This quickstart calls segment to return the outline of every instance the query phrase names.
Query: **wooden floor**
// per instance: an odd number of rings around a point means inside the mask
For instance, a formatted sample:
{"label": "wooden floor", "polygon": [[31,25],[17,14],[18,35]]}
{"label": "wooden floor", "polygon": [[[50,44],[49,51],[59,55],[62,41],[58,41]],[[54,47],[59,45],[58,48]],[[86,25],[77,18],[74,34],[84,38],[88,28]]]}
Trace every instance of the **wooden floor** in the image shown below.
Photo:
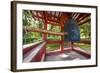
{"label": "wooden floor", "polygon": [[59,53],[54,54],[46,56],[45,61],[58,61],[71,60],[84,60],[88,59],[88,58],[74,51],[67,51],[62,54],[64,55],[62,55]]}

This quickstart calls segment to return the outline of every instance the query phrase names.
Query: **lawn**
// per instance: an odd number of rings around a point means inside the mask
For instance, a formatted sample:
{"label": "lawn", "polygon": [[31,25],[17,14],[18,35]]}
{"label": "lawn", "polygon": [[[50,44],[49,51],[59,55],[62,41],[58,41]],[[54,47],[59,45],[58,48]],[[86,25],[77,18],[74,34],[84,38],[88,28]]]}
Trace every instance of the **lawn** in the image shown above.
{"label": "lawn", "polygon": [[46,48],[47,50],[47,52],[54,51],[54,50],[58,50],[60,48],[60,44],[47,44]]}
{"label": "lawn", "polygon": [[92,51],[91,50],[91,45],[89,44],[79,43],[75,43],[75,46],[79,47],[84,50],[88,52]]}
{"label": "lawn", "polygon": [[[88,52],[92,51],[91,50],[91,45],[82,43],[74,43],[74,46],[79,47],[84,50]],[[47,44],[46,48],[47,50],[47,52],[49,52],[57,50],[60,48],[60,44]],[[68,44],[69,43],[64,43],[64,46]]]}

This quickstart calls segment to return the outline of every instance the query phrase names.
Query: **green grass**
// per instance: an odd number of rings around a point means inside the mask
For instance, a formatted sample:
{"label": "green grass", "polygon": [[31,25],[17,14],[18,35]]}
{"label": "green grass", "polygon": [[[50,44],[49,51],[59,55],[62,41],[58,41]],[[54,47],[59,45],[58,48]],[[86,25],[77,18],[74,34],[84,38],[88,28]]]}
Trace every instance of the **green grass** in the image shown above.
{"label": "green grass", "polygon": [[89,44],[79,43],[75,43],[75,46],[79,47],[84,50],[87,51],[91,51],[91,45]]}
{"label": "green grass", "polygon": [[48,50],[46,51],[51,51],[58,50],[60,48],[60,44],[47,44],[46,49]]}
{"label": "green grass", "polygon": [[[79,47],[84,50],[88,52],[92,51],[91,50],[91,45],[82,43],[74,43],[74,46]],[[47,52],[54,51],[54,50],[58,50],[60,48],[60,44],[47,44],[46,48]],[[68,43],[65,43],[63,44],[67,46]]]}

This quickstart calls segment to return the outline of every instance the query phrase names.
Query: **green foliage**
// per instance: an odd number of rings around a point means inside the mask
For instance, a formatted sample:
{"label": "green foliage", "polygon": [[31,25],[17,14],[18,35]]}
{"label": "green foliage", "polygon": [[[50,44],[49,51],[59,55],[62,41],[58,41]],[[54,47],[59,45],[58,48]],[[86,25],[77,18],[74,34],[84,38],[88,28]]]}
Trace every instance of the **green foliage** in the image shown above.
{"label": "green foliage", "polygon": [[80,26],[80,32],[81,38],[90,39],[91,37],[91,26],[90,22],[88,22]]}
{"label": "green foliage", "polygon": [[46,49],[47,52],[51,52],[52,51],[57,50],[61,47],[60,46],[59,44],[47,44]]}
{"label": "green foliage", "polygon": [[61,32],[61,30],[60,26],[54,26],[50,24],[48,24],[47,29],[47,30],[55,32]]}
{"label": "green foliage", "polygon": [[[78,47],[86,51],[86,52],[90,52],[91,50],[91,45],[90,44],[78,43],[74,43],[74,47]],[[60,49],[60,44],[47,44],[46,48],[47,52],[55,51],[56,50]],[[66,42],[64,42],[64,47],[67,47],[68,45],[68,43]]]}
{"label": "green foliage", "polygon": [[84,50],[88,52],[92,51],[91,50],[91,45],[89,44],[79,43],[75,43],[74,46],[79,47]]}
{"label": "green foliage", "polygon": [[[34,20],[30,11],[31,10],[23,10],[22,18],[23,24],[23,26],[30,26],[36,28],[41,28],[39,29],[43,28],[43,22],[35,20]],[[27,44],[35,42],[42,40],[42,34],[37,32],[27,32],[23,31],[23,44]]]}
{"label": "green foliage", "polygon": [[31,21],[32,19],[31,14],[29,10],[23,10],[22,17],[23,21],[23,25],[26,26],[30,26],[31,25]]}
{"label": "green foliage", "polygon": [[27,44],[35,42],[43,40],[42,39],[42,35],[40,33],[36,32],[28,32],[24,34],[23,39],[23,44]]}
{"label": "green foliage", "polygon": [[[61,32],[61,30],[60,26],[54,26],[50,24],[48,24],[47,28],[48,26],[47,30],[54,32]],[[60,40],[61,38],[61,36],[51,35],[48,34],[48,35],[47,39],[50,40]]]}
{"label": "green foliage", "polygon": [[61,38],[61,36],[49,35],[48,35],[47,39],[50,40],[60,40]]}

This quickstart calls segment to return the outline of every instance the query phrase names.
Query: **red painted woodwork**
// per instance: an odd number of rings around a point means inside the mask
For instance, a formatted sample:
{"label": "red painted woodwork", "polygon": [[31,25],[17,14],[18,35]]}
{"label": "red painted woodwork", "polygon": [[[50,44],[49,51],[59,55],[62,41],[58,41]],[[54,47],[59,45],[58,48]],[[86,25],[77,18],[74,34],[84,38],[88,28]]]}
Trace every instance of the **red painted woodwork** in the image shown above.
{"label": "red painted woodwork", "polygon": [[90,22],[91,20],[92,19],[88,19],[83,22],[80,22],[79,25],[81,25],[87,22]]}
{"label": "red painted woodwork", "polygon": [[88,58],[92,58],[91,57],[90,53],[87,52],[79,48],[73,48],[73,50],[82,55]]}
{"label": "red painted woodwork", "polygon": [[[64,51],[64,36],[61,36],[61,41],[62,39],[61,43],[60,47],[61,45],[61,53],[65,52]],[[64,30],[61,26],[61,32],[64,32]]]}
{"label": "red painted woodwork", "polygon": [[[28,32],[38,32],[43,33],[43,40],[45,40],[46,40],[47,36],[47,34],[55,35],[62,36],[65,34],[62,32],[57,33],[57,32],[48,31],[48,30],[44,28],[45,29],[41,29],[30,27],[24,27],[22,28]],[[45,36],[45,39],[44,38]]]}
{"label": "red painted woodwork", "polygon": [[52,44],[57,43],[61,44],[62,42],[62,40],[52,41],[54,40],[47,40],[47,44]]}
{"label": "red painted woodwork", "polygon": [[[89,21],[90,19],[85,20],[87,21],[81,22],[81,21],[89,16],[90,16],[90,14],[82,13],[75,13],[61,12],[54,12],[54,13],[51,11],[33,11],[35,10],[31,11],[32,17],[36,20],[41,20],[41,18],[44,23],[44,29],[40,29],[36,28],[33,29],[33,27],[25,27],[24,29],[28,31],[26,32],[39,32],[44,34],[42,36],[43,40],[47,41],[47,42],[35,56],[35,57],[32,58],[31,62],[37,62],[41,61],[42,57],[48,55],[60,53],[62,53],[66,51],[70,51],[73,50],[87,57],[88,58],[92,57],[91,56],[90,54],[83,51],[75,48],[73,46],[73,42],[72,45],[72,50],[71,48],[67,49],[64,48],[64,35],[63,37],[64,33],[63,33],[64,31],[63,26],[64,28],[64,23],[67,22],[68,19],[71,15],[76,21],[77,19],[77,21],[79,24],[80,25],[84,23]],[[53,44],[51,43],[55,44],[53,43],[59,43],[60,45],[60,50],[55,52],[46,53],[46,44]],[[54,26],[59,26],[61,27],[61,31],[60,33],[52,32],[47,30],[47,25],[50,24]],[[61,40],[54,41],[50,40],[47,40],[47,34],[56,35],[61,36]],[[23,55],[27,54],[28,52],[29,51],[30,51],[36,47],[40,44],[43,42],[37,44],[23,49]]]}
{"label": "red painted woodwork", "polygon": [[[61,54],[61,50],[57,51],[46,53],[46,56],[49,56],[55,54]],[[64,48],[63,50],[63,54],[65,52],[72,51],[72,49],[70,48]]]}
{"label": "red painted woodwork", "polygon": [[[44,30],[47,30],[47,12],[44,11],[43,13],[44,17]],[[47,34],[43,34],[43,40],[47,40]]]}
{"label": "red painted woodwork", "polygon": [[62,25],[61,24],[48,21],[47,20],[47,24],[50,24],[56,26],[64,26]]}
{"label": "red painted woodwork", "polygon": [[42,56],[45,56],[46,55],[46,51],[45,46],[46,46],[45,44],[35,57],[32,58],[31,62],[40,62],[42,60]]}
{"label": "red painted woodwork", "polygon": [[87,17],[91,15],[89,14],[85,14],[87,15],[84,15],[78,19],[78,23],[79,22],[82,20],[85,20],[83,19]]}
{"label": "red painted woodwork", "polygon": [[[72,16],[73,18],[79,22],[90,15],[90,14],[87,14],[87,13],[67,13],[67,12],[54,12],[54,13],[52,11],[31,11],[32,16],[34,19],[38,18],[38,21],[39,19],[42,19],[43,21],[46,21],[46,22],[52,21],[50,22],[51,24],[53,23],[54,24],[56,23],[60,24],[62,27],[65,22],[68,19],[68,17]],[[53,22],[51,23],[51,22]],[[53,14],[52,13],[53,13]],[[57,14],[58,13],[58,14]],[[46,18],[46,19],[45,18]]]}
{"label": "red painted woodwork", "polygon": [[[33,62],[38,61],[44,60],[42,58],[43,55],[45,57],[46,52],[45,45],[46,47],[46,42],[42,42],[41,44],[35,45],[35,47],[28,51],[26,52],[28,53],[23,54],[23,58],[24,60],[22,61],[27,62],[32,62],[35,61]],[[41,47],[38,47],[39,46]],[[28,49],[28,48],[27,47],[27,49]]]}
{"label": "red painted woodwork", "polygon": [[79,43],[91,44],[91,40],[89,40],[81,39]]}
{"label": "red painted woodwork", "polygon": [[29,51],[33,49],[39,45],[39,44],[43,43],[43,41],[39,43],[25,48],[23,48],[23,55],[27,53]]}
{"label": "red painted woodwork", "polygon": [[74,42],[71,42],[71,48],[73,51],[74,47]]}

